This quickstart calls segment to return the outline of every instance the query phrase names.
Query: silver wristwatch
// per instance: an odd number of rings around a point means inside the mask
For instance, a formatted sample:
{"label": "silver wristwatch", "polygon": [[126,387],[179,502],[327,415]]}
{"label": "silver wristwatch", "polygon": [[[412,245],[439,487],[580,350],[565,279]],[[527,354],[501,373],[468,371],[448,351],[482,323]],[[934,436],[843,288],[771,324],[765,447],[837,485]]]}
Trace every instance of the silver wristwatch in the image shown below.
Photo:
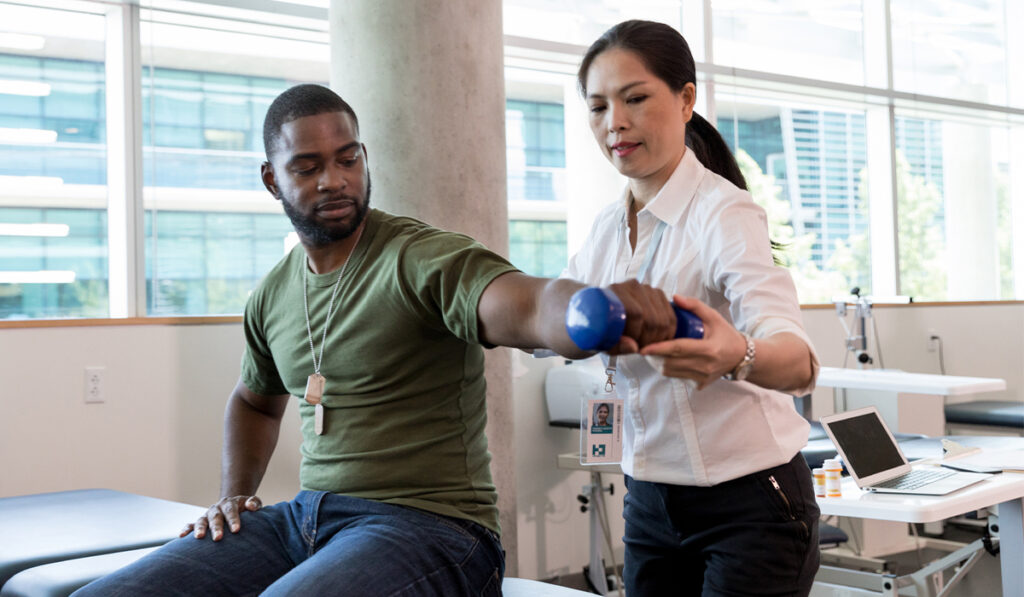
{"label": "silver wristwatch", "polygon": [[753,340],[748,334],[741,332],[746,342],[746,351],[743,358],[732,371],[723,375],[723,379],[731,381],[742,381],[747,378],[753,366],[755,359],[755,345]]}

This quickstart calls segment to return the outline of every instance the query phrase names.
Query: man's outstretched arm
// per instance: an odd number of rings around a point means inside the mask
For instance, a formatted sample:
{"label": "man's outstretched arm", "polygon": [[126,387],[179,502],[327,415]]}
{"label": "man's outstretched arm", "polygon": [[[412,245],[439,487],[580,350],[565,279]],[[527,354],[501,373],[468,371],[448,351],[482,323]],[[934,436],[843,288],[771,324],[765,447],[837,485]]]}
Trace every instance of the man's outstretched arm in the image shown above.
{"label": "man's outstretched arm", "polygon": [[214,541],[222,539],[225,523],[232,532],[238,532],[241,526],[239,513],[243,510],[257,510],[263,505],[255,494],[265,472],[278,440],[281,420],[288,403],[288,395],[264,396],[252,392],[240,379],[228,400],[225,415],[220,500],[210,507],[207,512],[194,523],[188,524],[179,535],[183,537],[191,533],[200,540],[209,530]]}
{"label": "man's outstretched arm", "polygon": [[[548,348],[568,358],[584,358],[593,354],[578,348],[569,337],[565,327],[565,313],[572,295],[585,285],[572,280],[533,277],[514,271],[495,278],[484,291],[478,305],[478,315],[481,339],[490,344],[527,349]],[[608,286],[622,301],[626,311],[626,326],[620,343],[609,352],[615,354],[634,353],[647,344],[672,338],[676,323],[674,311],[662,291],[633,281]]]}

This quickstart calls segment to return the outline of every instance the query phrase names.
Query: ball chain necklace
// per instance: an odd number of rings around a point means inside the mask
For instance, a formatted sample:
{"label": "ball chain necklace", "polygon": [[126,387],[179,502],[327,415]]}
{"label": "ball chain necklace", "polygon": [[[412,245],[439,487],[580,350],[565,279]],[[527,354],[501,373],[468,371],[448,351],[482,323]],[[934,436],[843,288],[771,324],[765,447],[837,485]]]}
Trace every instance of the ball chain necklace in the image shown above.
{"label": "ball chain necklace", "polygon": [[360,227],[355,240],[341,267],[331,295],[326,316],[321,344],[320,353],[318,359],[314,345],[309,314],[307,283],[309,266],[308,262],[303,269],[303,293],[307,330],[314,367],[314,372],[308,378],[304,398],[307,403],[315,406],[314,430],[317,435],[322,435],[324,430],[324,408],[322,404],[322,398],[326,380],[320,371],[323,361],[323,356],[329,324],[333,313],[333,306],[339,290],[342,277],[350,260],[358,245],[364,227]]}

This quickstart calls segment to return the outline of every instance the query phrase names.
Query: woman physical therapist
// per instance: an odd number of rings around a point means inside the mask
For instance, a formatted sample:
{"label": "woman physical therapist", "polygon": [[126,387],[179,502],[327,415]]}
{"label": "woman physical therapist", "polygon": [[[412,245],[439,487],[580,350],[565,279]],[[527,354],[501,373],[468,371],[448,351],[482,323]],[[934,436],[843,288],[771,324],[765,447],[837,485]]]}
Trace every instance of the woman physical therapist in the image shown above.
{"label": "woman physical therapist", "polygon": [[807,465],[798,451],[806,444],[809,426],[795,411],[791,396],[812,390],[819,365],[803,326],[794,287],[787,270],[774,265],[764,211],[753,202],[735,161],[716,129],[693,111],[696,94],[694,61],[684,38],[671,27],[654,22],[626,21],[607,31],[586,51],[577,77],[589,111],[591,129],[602,152],[629,182],[620,199],[600,212],[582,249],[571,260],[565,275],[598,286],[636,277],[660,289],[705,322],[704,340],[680,339],[649,345],[638,354],[617,358],[615,389],[626,404],[623,463],[628,493],[625,499],[625,585],[630,597],[673,595],[807,595],[818,567],[817,524],[819,514]]}

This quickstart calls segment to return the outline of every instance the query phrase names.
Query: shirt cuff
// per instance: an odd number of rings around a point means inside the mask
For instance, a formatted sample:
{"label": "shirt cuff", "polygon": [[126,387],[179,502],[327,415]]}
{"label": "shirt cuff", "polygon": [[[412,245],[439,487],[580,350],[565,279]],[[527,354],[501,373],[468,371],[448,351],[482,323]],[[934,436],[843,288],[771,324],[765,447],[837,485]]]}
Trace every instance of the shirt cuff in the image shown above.
{"label": "shirt cuff", "polygon": [[800,324],[784,317],[771,317],[759,321],[746,332],[754,338],[767,338],[776,334],[786,332],[794,335],[801,339],[808,348],[811,371],[810,381],[806,386],[786,392],[795,396],[803,396],[811,393],[815,389],[820,367],[820,363],[810,338]]}

